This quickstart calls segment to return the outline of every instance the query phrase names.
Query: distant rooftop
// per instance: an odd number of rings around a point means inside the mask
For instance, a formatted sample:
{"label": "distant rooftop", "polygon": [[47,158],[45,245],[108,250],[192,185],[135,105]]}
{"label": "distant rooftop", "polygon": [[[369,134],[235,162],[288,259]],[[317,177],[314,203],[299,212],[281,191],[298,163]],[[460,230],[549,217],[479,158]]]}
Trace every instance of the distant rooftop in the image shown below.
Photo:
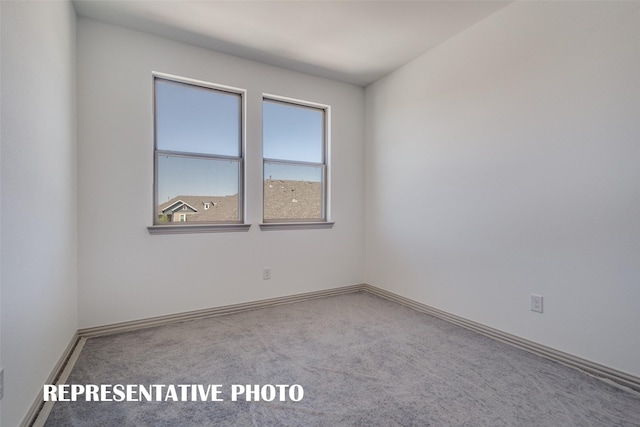
{"label": "distant rooftop", "polygon": [[[320,182],[268,179],[264,183],[264,220],[289,219],[303,219],[316,220],[322,218],[322,186]],[[238,210],[239,205],[238,194],[227,196],[203,195],[179,195],[158,206],[158,213],[161,222],[221,222],[238,221],[239,217]]]}

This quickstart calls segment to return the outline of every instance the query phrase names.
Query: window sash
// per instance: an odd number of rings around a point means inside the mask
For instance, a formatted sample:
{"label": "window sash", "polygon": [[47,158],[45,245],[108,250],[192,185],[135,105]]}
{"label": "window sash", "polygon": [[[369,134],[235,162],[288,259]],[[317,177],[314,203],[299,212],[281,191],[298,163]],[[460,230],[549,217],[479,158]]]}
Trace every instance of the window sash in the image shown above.
{"label": "window sash", "polygon": [[[183,81],[179,79],[171,79],[155,76],[154,83],[156,124],[155,129],[155,145],[159,150],[168,151],[180,151],[179,147],[185,146],[190,148],[181,151],[197,154],[221,155],[235,157],[241,156],[242,150],[242,94],[223,89],[210,85]],[[168,87],[184,89],[184,97],[177,96],[176,91],[172,94],[177,97],[175,106],[166,101],[160,104],[158,90],[160,83]],[[160,126],[158,120],[161,110],[163,114],[172,112],[176,116],[162,115],[169,124],[173,124],[179,131],[189,134],[189,138],[175,135],[175,130],[170,127]],[[205,114],[205,117],[189,117],[183,110],[190,112],[194,116]],[[230,103],[237,104],[237,109],[234,113],[235,107],[228,108]],[[187,99],[181,98],[189,98],[196,104],[186,104]],[[223,135],[226,135],[233,139],[225,140]],[[203,96],[192,95],[200,92]],[[194,105],[198,105],[198,109],[193,109]],[[176,106],[183,109],[175,110]],[[236,126],[232,125],[237,120]],[[180,142],[176,143],[176,137]]]}
{"label": "window sash", "polygon": [[[160,186],[162,181],[159,175],[161,173],[160,162],[161,157],[211,161],[219,161],[237,163],[237,168],[236,185],[238,198],[237,205],[237,217],[233,219],[223,220],[193,221],[185,221],[191,224],[242,224],[244,202],[242,197],[243,191],[243,178],[244,174],[242,158],[234,158],[226,156],[196,155],[190,155],[183,153],[164,152],[157,150],[155,158],[155,168],[154,199],[154,225],[175,225],[175,221],[168,223],[159,220],[161,213],[160,206],[167,202],[161,202],[159,199]],[[189,194],[176,194],[174,198],[181,195],[186,196],[209,196],[213,198],[223,197],[225,195]],[[202,205],[197,208],[209,211],[211,209],[205,209]]]}
{"label": "window sash", "polygon": [[[281,100],[264,97],[263,102],[263,154],[268,158],[293,161],[326,163],[326,108],[312,106],[301,103]],[[265,123],[265,118],[268,114],[265,108],[270,105],[281,107],[280,114],[286,114],[286,123],[282,123],[283,116],[276,113],[275,116],[271,116],[274,121],[269,123]],[[293,145],[282,146],[282,138],[278,133],[277,125],[286,125],[289,142],[294,141]],[[298,120],[311,127],[312,133],[301,133],[301,129],[296,126]],[[280,154],[280,156],[270,157],[274,154]],[[309,115],[307,114],[319,114],[319,116]],[[276,126],[275,130],[272,126]]]}
{"label": "window sash", "polygon": [[[279,97],[275,95],[263,95],[263,113],[265,103],[283,104],[288,106],[316,111],[322,113],[321,130],[321,157],[320,162],[299,161],[294,159],[290,159],[268,158],[263,156],[263,223],[270,223],[320,222],[328,222],[328,208],[328,134],[329,108],[328,106],[302,101]],[[321,171],[320,186],[320,216],[316,218],[267,218],[267,209],[266,207],[267,197],[265,193],[265,183],[268,181],[267,170],[268,165],[299,166],[318,167]],[[265,120],[263,116],[263,129]],[[265,143],[263,134],[263,144]]]}
{"label": "window sash", "polygon": [[[179,77],[166,75],[154,72],[153,83],[154,103],[153,101],[154,115],[154,166],[153,225],[165,225],[178,226],[187,224],[192,225],[221,224],[244,224],[244,152],[243,148],[244,134],[244,90],[226,87]],[[239,126],[238,135],[238,156],[225,155],[187,151],[168,150],[158,149],[158,115],[157,82],[161,81],[187,85],[206,90],[239,96],[238,122]],[[220,161],[229,161],[237,163],[238,174],[237,178],[238,212],[237,218],[232,220],[214,221],[193,221],[165,223],[159,220],[160,211],[158,207],[162,204],[159,199],[159,176],[162,172],[159,166],[159,157],[170,157],[192,159]]]}
{"label": "window sash", "polygon": [[[327,169],[325,164],[321,163],[301,162],[287,161],[268,159],[263,159],[263,223],[270,223],[295,222],[327,222],[326,213],[326,202],[327,196],[326,173]],[[299,217],[290,216],[274,217],[270,214],[271,209],[268,207],[269,201],[267,193],[267,182],[270,186],[275,181],[277,186],[281,181],[297,181],[301,185],[311,185],[315,182],[320,183],[319,195],[320,201],[319,212],[319,216]],[[271,178],[268,171],[269,166],[278,166],[278,165],[287,167],[316,168],[320,171],[320,181],[298,180],[284,180],[280,177]],[[301,199],[302,204],[310,200]],[[283,210],[288,210],[284,206]],[[292,194],[290,197],[295,198]]]}

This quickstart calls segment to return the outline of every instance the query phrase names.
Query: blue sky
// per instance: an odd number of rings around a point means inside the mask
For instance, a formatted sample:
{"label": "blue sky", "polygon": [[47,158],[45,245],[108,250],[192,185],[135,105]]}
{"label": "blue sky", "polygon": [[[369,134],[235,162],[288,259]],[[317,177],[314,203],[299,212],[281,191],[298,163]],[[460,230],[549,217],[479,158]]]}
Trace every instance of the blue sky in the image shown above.
{"label": "blue sky", "polygon": [[240,117],[241,99],[240,95],[206,89],[191,85],[171,82],[164,80],[158,80],[156,93],[157,101],[157,148],[163,150],[193,152],[231,156],[238,156],[240,148]]}
{"label": "blue sky", "polygon": [[[156,83],[157,145],[159,150],[190,152],[227,156],[239,156],[241,128],[240,119],[241,97],[237,95],[159,79]],[[264,101],[263,106],[263,149],[265,158],[319,163],[323,163],[323,114],[321,110],[302,107],[275,101]],[[199,195],[222,196],[238,193],[239,162],[231,160],[198,159],[169,156],[158,156],[158,202],[162,203],[178,195]],[[322,169],[317,167],[267,164],[264,170],[264,178],[322,181]]]}
{"label": "blue sky", "polygon": [[279,102],[267,101],[263,102],[263,157],[271,159],[288,160],[319,163],[323,163],[323,115],[321,110],[296,106]]}

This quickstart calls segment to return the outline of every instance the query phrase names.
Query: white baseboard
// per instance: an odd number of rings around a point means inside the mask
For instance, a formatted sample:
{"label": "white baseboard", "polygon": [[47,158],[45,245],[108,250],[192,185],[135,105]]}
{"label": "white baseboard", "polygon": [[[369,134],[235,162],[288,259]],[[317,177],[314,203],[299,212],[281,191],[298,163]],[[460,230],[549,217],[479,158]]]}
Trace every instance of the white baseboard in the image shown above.
{"label": "white baseboard", "polygon": [[[77,345],[73,349],[64,367],[61,367],[62,371],[55,383],[48,382],[47,384],[66,384],[69,376],[79,356],[86,341],[86,338],[79,338]],[[52,401],[48,401],[43,403],[43,404],[36,416],[34,421],[30,425],[30,427],[43,427],[49,414],[53,408],[55,402]],[[43,401],[42,396],[40,396],[40,401]]]}
{"label": "white baseboard", "polygon": [[[365,285],[361,284],[324,290],[232,305],[150,318],[78,330],[67,347],[44,384],[64,384],[76,361],[84,344],[88,338],[103,336],[173,323],[235,313],[313,299],[334,296],[363,290]],[[45,405],[42,396],[42,387],[19,427],[39,427],[43,425],[54,404]]]}
{"label": "white baseboard", "polygon": [[[43,385],[48,384],[53,384],[62,383],[61,378],[66,368],[69,367],[69,372],[75,363],[75,359],[70,363],[74,353],[78,353],[76,350],[80,341],[80,338],[77,331],[72,337],[69,343]],[[36,421],[44,406],[43,396],[42,395],[43,387],[41,387],[35,399],[20,424],[20,427],[31,427],[35,425]]]}
{"label": "white baseboard", "polygon": [[[368,284],[359,284],[326,290],[281,297],[208,309],[187,312],[78,330],[67,347],[45,384],[64,383],[74,365],[86,339],[130,331],[167,324],[218,316],[286,304],[356,292],[364,291],[415,310],[438,318],[532,353],[584,372],[617,386],[636,392],[640,392],[640,377],[616,370],[600,364],[518,337],[434,308]],[[38,427],[44,424],[52,406],[45,406],[40,392],[20,426],[25,427]]]}
{"label": "white baseboard", "polygon": [[274,298],[207,309],[186,312],[114,324],[82,329],[78,330],[78,335],[85,338],[97,337],[162,325],[235,313],[269,307],[284,304],[338,295],[355,292],[363,290],[365,285],[361,284],[330,289]]}
{"label": "white baseboard", "polygon": [[370,285],[363,285],[362,289],[373,294],[408,307],[433,316],[513,346],[557,362],[572,368],[580,370],[598,378],[610,381],[615,385],[628,388],[640,393],[640,377],[635,376],[570,354],[533,342],[463,318],[412,300]]}

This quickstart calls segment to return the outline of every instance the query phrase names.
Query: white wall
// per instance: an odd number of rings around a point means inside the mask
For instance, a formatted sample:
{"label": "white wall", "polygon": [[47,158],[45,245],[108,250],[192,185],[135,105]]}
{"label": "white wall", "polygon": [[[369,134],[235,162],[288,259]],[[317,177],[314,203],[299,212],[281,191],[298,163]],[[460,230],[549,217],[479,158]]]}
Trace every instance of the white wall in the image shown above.
{"label": "white wall", "polygon": [[[0,178],[2,175],[2,166],[1,168],[2,160],[2,114],[3,106],[1,101],[2,99],[2,63],[3,55],[0,45]],[[0,370],[3,366],[2,357],[2,252],[0,249]],[[0,243],[2,240],[2,236],[1,232],[2,228],[2,186],[0,183]],[[1,46],[2,22],[2,2],[0,2],[0,44]],[[2,401],[0,401],[0,427],[2,424],[2,408],[3,406]]]}
{"label": "white wall", "polygon": [[[640,103],[640,6],[638,2],[516,2],[367,88],[366,259],[367,282],[443,310],[534,341],[636,375],[640,375]],[[529,311],[529,293],[544,295],[544,314]]]}
{"label": "white wall", "polygon": [[1,280],[2,284],[1,319],[2,363],[5,369],[5,395],[3,400],[2,425],[17,426],[40,391],[44,382],[77,329],[77,240],[76,217],[77,208],[75,112],[75,12],[69,2],[2,2],[2,51],[1,208]]}
{"label": "white wall", "polygon": [[[78,119],[79,169],[79,300],[81,328],[361,283],[364,278],[364,213],[364,92],[362,88],[268,66],[157,37],[81,18],[78,22]],[[152,219],[153,146],[152,70],[247,89],[247,170],[248,222],[253,224],[249,232],[178,235],[149,235],[147,228]],[[331,230],[260,231],[261,213],[261,99],[263,92],[332,105],[332,219],[337,223]],[[262,267],[272,267],[272,280],[262,281]]]}

